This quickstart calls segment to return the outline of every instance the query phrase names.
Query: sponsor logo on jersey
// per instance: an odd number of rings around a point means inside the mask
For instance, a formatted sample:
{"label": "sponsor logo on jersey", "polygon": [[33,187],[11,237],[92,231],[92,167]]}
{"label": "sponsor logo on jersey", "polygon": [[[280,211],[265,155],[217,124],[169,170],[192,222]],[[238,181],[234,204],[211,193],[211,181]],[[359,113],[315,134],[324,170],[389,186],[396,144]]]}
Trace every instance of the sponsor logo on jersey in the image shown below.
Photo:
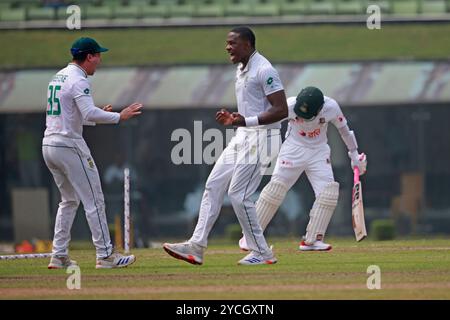
{"label": "sponsor logo on jersey", "polygon": [[90,91],[87,87],[84,91],[85,94],[89,94],[90,92]]}
{"label": "sponsor logo on jersey", "polygon": [[314,130],[309,132],[306,132],[302,130],[299,131],[299,134],[304,137],[313,138],[314,138],[319,136],[321,132],[320,128],[318,128]]}
{"label": "sponsor logo on jersey", "polygon": [[312,131],[306,132],[302,130],[301,130],[297,133],[303,137],[314,138],[315,138],[319,136],[320,134],[320,128],[317,128]]}
{"label": "sponsor logo on jersey", "polygon": [[318,128],[312,131],[307,133],[308,137],[310,138],[314,138],[320,135],[321,130],[319,129],[321,128]]}
{"label": "sponsor logo on jersey", "polygon": [[321,124],[325,124],[325,117],[324,119],[323,117],[319,119],[319,123]]}
{"label": "sponsor logo on jersey", "polygon": [[271,85],[273,83],[273,79],[274,78],[270,77],[268,78],[266,83],[268,84],[266,85]]}

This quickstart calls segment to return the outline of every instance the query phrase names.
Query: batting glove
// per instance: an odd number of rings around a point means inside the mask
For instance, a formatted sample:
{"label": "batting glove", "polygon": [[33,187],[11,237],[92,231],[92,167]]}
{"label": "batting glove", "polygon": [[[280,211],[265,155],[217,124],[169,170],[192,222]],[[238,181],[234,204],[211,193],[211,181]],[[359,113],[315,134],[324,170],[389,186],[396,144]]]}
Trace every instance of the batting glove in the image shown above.
{"label": "batting glove", "polygon": [[356,166],[357,166],[359,170],[359,174],[362,175],[366,172],[367,166],[367,158],[365,154],[363,153],[359,154],[356,150],[352,152],[348,152],[348,154],[349,158],[350,156],[352,169]]}

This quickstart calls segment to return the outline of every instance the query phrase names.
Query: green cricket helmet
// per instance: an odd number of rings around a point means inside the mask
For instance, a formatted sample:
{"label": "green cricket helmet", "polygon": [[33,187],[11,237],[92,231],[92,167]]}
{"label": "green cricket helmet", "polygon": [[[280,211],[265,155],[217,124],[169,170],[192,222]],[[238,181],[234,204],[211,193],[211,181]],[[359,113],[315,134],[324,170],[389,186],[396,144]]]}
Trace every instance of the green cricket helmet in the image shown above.
{"label": "green cricket helmet", "polygon": [[303,89],[298,95],[296,99],[296,103],[294,107],[294,111],[297,116],[307,120],[310,120],[317,116],[323,106],[324,102],[324,96],[320,89],[313,87],[307,87]]}

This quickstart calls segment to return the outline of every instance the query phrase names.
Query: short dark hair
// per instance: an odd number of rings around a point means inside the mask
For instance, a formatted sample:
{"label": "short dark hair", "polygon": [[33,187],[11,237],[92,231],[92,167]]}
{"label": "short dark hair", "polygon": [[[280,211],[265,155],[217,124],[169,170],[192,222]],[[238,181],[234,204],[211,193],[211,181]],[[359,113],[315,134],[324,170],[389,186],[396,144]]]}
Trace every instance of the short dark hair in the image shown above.
{"label": "short dark hair", "polygon": [[241,26],[233,28],[230,32],[231,32],[239,34],[240,38],[250,42],[252,48],[256,48],[255,47],[256,40],[255,35],[252,30],[248,27],[244,26]]}
{"label": "short dark hair", "polygon": [[84,52],[73,56],[73,60],[79,62],[84,62],[86,59],[88,54],[93,54],[89,52]]}

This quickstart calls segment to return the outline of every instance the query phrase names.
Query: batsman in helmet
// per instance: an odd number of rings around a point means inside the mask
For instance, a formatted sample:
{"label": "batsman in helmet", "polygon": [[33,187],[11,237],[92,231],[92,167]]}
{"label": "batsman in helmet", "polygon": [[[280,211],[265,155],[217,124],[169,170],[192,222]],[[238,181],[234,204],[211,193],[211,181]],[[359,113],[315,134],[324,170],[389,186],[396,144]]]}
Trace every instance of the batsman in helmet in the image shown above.
{"label": "batsman in helmet", "polygon": [[[330,148],[327,142],[327,127],[330,122],[337,128],[343,141],[347,146],[352,168],[357,166],[361,175],[365,173],[367,164],[366,154],[358,152],[358,146],[354,132],[349,129],[345,118],[338,103],[333,99],[324,95],[320,89],[315,87],[306,87],[295,97],[289,97],[287,101],[289,114],[288,119],[289,123],[284,143],[282,145],[271,180],[262,191],[256,205],[258,221],[264,231],[274,216],[289,190],[299,178],[304,171],[313,188],[316,198],[310,213],[310,219],[306,229],[306,234],[298,247],[300,251],[324,251],[332,249],[331,245],[324,242],[324,237],[328,226],[337,204],[339,192],[339,183],[334,180],[330,157]],[[247,243],[244,235],[238,243],[243,250],[247,250]]]}

